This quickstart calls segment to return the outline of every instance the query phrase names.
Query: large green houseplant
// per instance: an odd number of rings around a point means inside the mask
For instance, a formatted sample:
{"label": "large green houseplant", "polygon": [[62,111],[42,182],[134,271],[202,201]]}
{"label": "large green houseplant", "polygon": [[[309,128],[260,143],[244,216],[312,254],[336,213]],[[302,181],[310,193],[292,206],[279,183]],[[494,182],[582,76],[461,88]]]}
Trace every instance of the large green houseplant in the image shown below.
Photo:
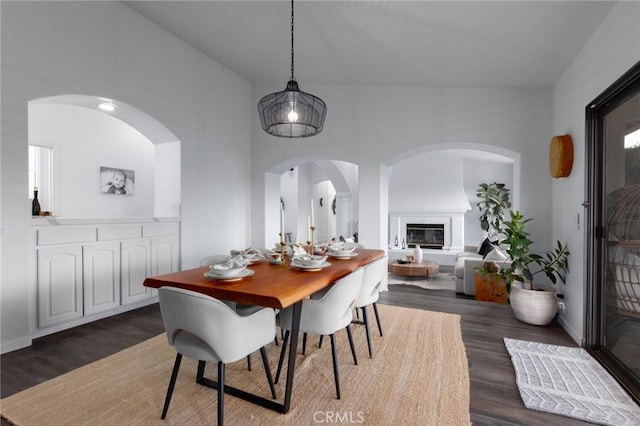
{"label": "large green houseplant", "polygon": [[[570,253],[566,245],[557,240],[555,248],[546,252],[542,255],[532,253],[529,247],[534,243],[524,225],[533,219],[527,219],[518,211],[509,213],[510,214],[510,220],[504,222],[503,233],[506,237],[501,241],[507,248],[511,263],[499,272],[505,279],[510,297],[511,305],[517,318],[524,322],[537,325],[545,325],[552,321],[557,311],[557,303],[555,287],[558,281],[566,284],[566,275],[568,271],[568,257]],[[535,278],[536,274],[544,274],[554,286],[552,290],[545,290],[536,287]]]}
{"label": "large green houseplant", "polygon": [[487,231],[487,238],[492,241],[498,238],[502,230],[505,214],[511,206],[509,199],[509,190],[504,184],[495,182],[490,184],[484,183],[480,184],[476,192],[479,200],[476,204],[481,213],[480,222],[482,230]]}

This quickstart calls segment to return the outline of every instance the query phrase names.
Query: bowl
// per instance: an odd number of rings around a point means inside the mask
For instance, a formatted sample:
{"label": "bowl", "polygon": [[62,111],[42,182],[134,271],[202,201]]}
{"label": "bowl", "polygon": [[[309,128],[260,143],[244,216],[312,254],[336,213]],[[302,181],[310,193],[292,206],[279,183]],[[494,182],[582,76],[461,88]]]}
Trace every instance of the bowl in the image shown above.
{"label": "bowl", "polygon": [[323,264],[326,260],[328,256],[316,255],[306,255],[304,256],[296,257],[296,262],[297,262],[305,266],[319,266]]}
{"label": "bowl", "polygon": [[226,262],[212,265],[210,268],[216,275],[221,276],[233,276],[238,274],[245,269],[249,265],[249,261],[245,259],[240,256],[236,256],[236,257]]}
{"label": "bowl", "polygon": [[211,265],[211,269],[216,275],[221,276],[234,276],[239,274],[246,269],[247,265],[241,266],[234,265],[233,267],[226,268],[222,267],[219,263],[218,265]]}

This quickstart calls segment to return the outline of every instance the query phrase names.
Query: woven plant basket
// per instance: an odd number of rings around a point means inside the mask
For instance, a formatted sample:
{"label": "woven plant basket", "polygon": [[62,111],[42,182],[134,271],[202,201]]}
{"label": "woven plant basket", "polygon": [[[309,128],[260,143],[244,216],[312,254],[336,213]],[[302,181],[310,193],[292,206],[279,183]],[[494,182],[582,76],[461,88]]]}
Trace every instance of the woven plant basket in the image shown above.
{"label": "woven plant basket", "polygon": [[555,290],[533,290],[523,289],[519,283],[512,283],[509,297],[512,309],[517,319],[525,323],[535,325],[547,325],[551,323],[557,313],[558,305]]}
{"label": "woven plant basket", "polygon": [[613,285],[615,289],[616,305],[619,314],[633,317],[640,318],[640,184],[622,187],[607,196],[607,228],[608,232],[607,253],[607,281],[609,286]]}

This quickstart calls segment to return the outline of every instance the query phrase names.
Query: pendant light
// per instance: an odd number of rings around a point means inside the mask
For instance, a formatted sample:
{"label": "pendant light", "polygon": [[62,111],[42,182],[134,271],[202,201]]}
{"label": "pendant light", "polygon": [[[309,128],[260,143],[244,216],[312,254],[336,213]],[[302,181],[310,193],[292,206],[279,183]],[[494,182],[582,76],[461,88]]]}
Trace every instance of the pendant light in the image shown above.
{"label": "pendant light", "polygon": [[323,100],[315,96],[301,91],[294,76],[294,8],[292,0],[291,5],[291,77],[286,86],[285,90],[267,95],[258,102],[258,110],[263,130],[268,133],[275,136],[293,138],[314,136],[322,131],[326,114],[326,105]]}

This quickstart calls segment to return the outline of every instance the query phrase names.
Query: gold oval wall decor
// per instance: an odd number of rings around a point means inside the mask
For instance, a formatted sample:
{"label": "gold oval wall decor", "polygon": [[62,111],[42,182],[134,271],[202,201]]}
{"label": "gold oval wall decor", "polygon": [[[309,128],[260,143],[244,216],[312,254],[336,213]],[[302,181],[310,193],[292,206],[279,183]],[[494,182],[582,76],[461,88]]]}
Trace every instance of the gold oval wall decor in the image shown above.
{"label": "gold oval wall decor", "polygon": [[573,147],[572,140],[570,135],[560,135],[551,137],[549,153],[549,163],[551,176],[555,178],[565,177],[569,176],[572,169],[573,159]]}

